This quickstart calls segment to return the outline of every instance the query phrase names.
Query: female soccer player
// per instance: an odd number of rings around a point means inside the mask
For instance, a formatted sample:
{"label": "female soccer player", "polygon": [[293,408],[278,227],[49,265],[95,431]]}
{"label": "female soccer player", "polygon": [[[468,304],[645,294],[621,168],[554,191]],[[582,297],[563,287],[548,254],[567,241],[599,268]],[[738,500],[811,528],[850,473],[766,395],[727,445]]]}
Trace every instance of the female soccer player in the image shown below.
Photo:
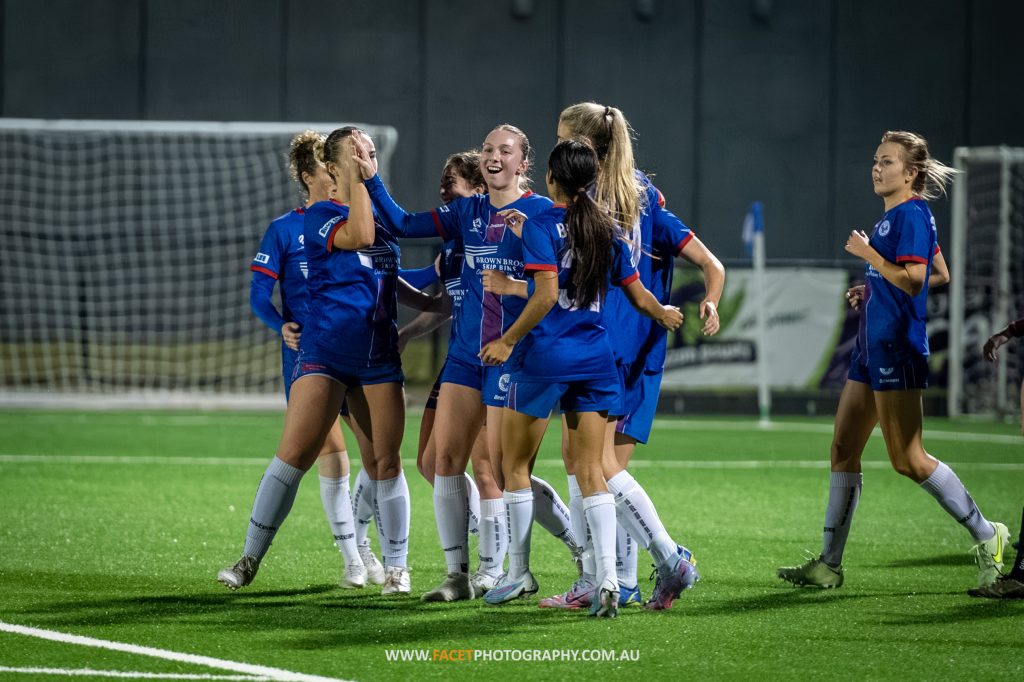
{"label": "female soccer player", "polygon": [[[583,506],[598,558],[597,588],[590,615],[614,617],[617,613],[619,592],[615,564],[615,504],[602,473],[602,460],[608,415],[618,412],[622,392],[606,330],[602,324],[602,309],[611,279],[641,312],[671,330],[683,323],[679,309],[662,305],[642,285],[626,244],[617,238],[614,222],[587,192],[598,172],[598,159],[593,149],[584,142],[569,140],[557,144],[548,159],[547,189],[556,206],[531,218],[517,212],[508,212],[509,221],[522,224],[526,275],[533,275],[533,291],[521,315],[500,338],[481,348],[480,357],[490,365],[505,362],[512,376],[502,428],[503,470],[510,529],[510,569],[499,584],[484,597],[489,604],[500,604],[538,592],[537,584],[529,569],[530,534],[533,518],[533,494],[530,481],[530,466],[554,406],[559,405],[566,415],[570,459],[583,496]],[[686,566],[677,576],[680,591],[693,583],[697,573],[689,562],[678,560]]]}
{"label": "female soccer player", "polygon": [[309,274],[309,323],[303,331],[280,445],[257,490],[242,558],[232,567],[221,571],[219,579],[233,589],[249,584],[279,527],[291,508],[301,477],[314,461],[346,398],[355,421],[366,435],[368,448],[361,454],[375,492],[375,519],[381,539],[386,573],[382,595],[409,593],[410,587],[407,565],[409,525],[409,496],[398,453],[404,426],[403,376],[397,349],[397,275],[400,252],[395,234],[376,222],[361,174],[362,165],[377,167],[372,142],[362,131],[348,126],[331,132],[324,144],[325,167],[338,184],[336,198],[309,206],[304,219],[304,244]]}
{"label": "female soccer player", "polygon": [[[598,154],[600,168],[591,192],[595,199],[615,220],[621,236],[632,248],[632,255],[640,274],[640,281],[662,304],[668,303],[671,292],[675,258],[680,257],[702,270],[706,293],[699,308],[703,334],[710,336],[720,329],[717,308],[724,286],[724,269],[719,259],[673,214],[665,208],[664,196],[634,164],[630,125],[619,109],[591,102],[571,105],[560,113],[557,129],[558,140],[580,137],[588,139]],[[604,474],[615,497],[620,519],[617,541],[621,604],[641,604],[637,573],[636,541],[653,553],[657,565],[666,565],[678,549],[667,541],[668,536],[650,500],[640,497],[633,477],[625,469],[637,444],[648,440],[660,392],[667,343],[665,329],[635,311],[621,290],[613,288],[607,296],[606,311],[610,340],[624,385],[622,410],[609,438],[614,440],[614,452],[606,453]],[[593,591],[592,556],[584,551],[584,576],[565,593],[542,601],[542,607],[577,608],[588,604]],[[576,479],[569,475],[570,503],[575,524],[583,522],[580,492]],[[673,596],[656,586],[648,607],[658,609],[671,607]],[[637,513],[622,514],[631,505]],[[638,513],[645,519],[637,524]]]}
{"label": "female soccer player", "polygon": [[[322,163],[324,136],[313,131],[305,131],[292,138],[288,167],[293,180],[300,184],[306,199],[305,204],[274,220],[266,231],[251,267],[250,305],[259,319],[282,337],[282,369],[286,400],[289,396],[302,327],[306,324],[309,304],[305,273],[306,263],[302,237],[305,209],[317,202],[329,200],[335,193],[335,182]],[[349,488],[349,461],[340,421],[336,421],[327,436],[318,458],[321,500],[335,540],[343,556],[344,566],[339,585],[344,588],[365,587],[369,574],[356,545]],[[379,583],[383,578],[383,569],[371,552],[367,558],[376,578],[379,570]],[[276,283],[280,287],[281,312],[274,307],[272,294]]]}
{"label": "female soccer player", "polygon": [[[493,526],[495,554],[488,556],[481,550],[481,568],[471,581],[468,571],[468,535],[465,472],[473,444],[486,418],[491,443],[500,432],[500,407],[504,404],[509,377],[498,367],[483,367],[478,356],[481,347],[499,336],[523,309],[524,301],[511,297],[500,297],[483,291],[483,271],[497,269],[518,277],[522,270],[522,242],[507,226],[498,211],[514,208],[529,216],[549,208],[551,201],[527,191],[531,149],[526,135],[513,125],[500,125],[488,134],[482,146],[480,165],[489,194],[456,199],[432,212],[410,214],[395,203],[377,176],[368,177],[366,185],[378,211],[402,232],[424,236],[434,229],[446,240],[457,239],[463,243],[465,261],[462,277],[464,293],[459,314],[454,321],[448,355],[442,377],[433,432],[436,450],[434,503],[440,541],[445,553],[448,576],[437,588],[423,595],[425,601],[450,601],[474,598],[498,581],[504,554],[503,502],[482,503],[481,528]],[[498,476],[498,448],[489,447],[493,475]],[[567,546],[576,547],[566,518],[562,537]],[[491,543],[491,532],[481,532],[481,543]]]}
{"label": "female soccer player", "polygon": [[925,325],[929,275],[936,248],[936,225],[926,201],[944,194],[954,171],[930,157],[925,139],[911,132],[885,132],[875,155],[871,173],[875,194],[884,200],[884,212],[870,236],[854,229],[846,244],[846,251],[867,262],[858,336],[852,353],[848,380],[842,392],[836,416],[831,451],[831,479],[825,515],[823,547],[820,556],[798,566],[777,569],[778,577],[795,585],[831,588],[843,585],[842,557],[862,487],[861,455],[875,424],[880,426],[893,469],[923,487],[955,519],[965,527],[977,543],[972,550],[978,566],[978,587],[993,584],[1001,569],[1008,531],[1005,525],[988,521],[951,468],[927,453],[922,444],[921,390],[927,386],[929,349]]}

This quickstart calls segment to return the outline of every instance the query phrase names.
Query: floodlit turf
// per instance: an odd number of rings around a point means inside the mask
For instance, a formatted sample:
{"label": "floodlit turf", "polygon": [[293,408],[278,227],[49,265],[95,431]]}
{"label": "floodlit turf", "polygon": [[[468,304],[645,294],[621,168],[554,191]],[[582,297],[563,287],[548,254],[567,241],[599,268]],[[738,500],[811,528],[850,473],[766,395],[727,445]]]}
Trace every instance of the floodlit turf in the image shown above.
{"label": "floodlit turf", "polygon": [[[886,467],[880,436],[869,443],[863,496],[848,547],[844,588],[823,592],[784,587],[774,576],[775,567],[801,561],[803,549],[818,550],[826,489],[830,420],[783,420],[767,431],[746,420],[659,421],[650,445],[639,449],[634,473],[649,491],[672,535],[695,551],[703,579],[667,613],[625,612],[615,621],[589,619],[583,614],[539,610],[535,599],[498,608],[478,603],[422,604],[417,596],[443,579],[443,556],[437,545],[430,490],[411,466],[417,422],[410,418],[404,451],[413,503],[411,550],[413,597],[384,599],[371,588],[357,593],[336,588],[341,562],[323,517],[315,479],[307,481],[252,587],[231,594],[214,581],[218,569],[234,561],[240,551],[253,494],[280,432],[280,413],[108,413],[0,411],[0,622],[327,677],[353,680],[424,679],[564,679],[574,677],[674,679],[819,677],[848,678],[1010,679],[1024,672],[1024,602],[973,601],[963,593],[974,580],[969,537],[924,492]],[[926,446],[954,467],[989,517],[1003,521],[1017,534],[1024,497],[1024,443],[1013,426],[927,422]],[[53,668],[220,675],[239,674],[184,662],[0,632],[0,680],[51,679],[4,669]],[[387,651],[508,650],[503,656],[593,655],[590,650],[613,651],[636,661],[391,662]],[[544,596],[567,588],[575,573],[563,546],[535,526],[533,568]],[[536,471],[566,496],[554,428]],[[649,594],[648,570],[641,569],[641,588]]]}

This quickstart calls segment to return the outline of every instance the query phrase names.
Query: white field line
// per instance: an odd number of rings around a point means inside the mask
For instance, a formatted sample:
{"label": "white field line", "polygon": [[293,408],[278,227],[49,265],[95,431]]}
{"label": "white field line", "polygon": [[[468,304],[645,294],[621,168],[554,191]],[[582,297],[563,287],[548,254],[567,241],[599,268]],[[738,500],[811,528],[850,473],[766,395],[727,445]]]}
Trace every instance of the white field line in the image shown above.
{"label": "white field line", "polygon": [[205,656],[182,653],[156,648],[123,643],[11,624],[0,621],[0,631],[17,634],[58,642],[123,652],[167,660],[198,665],[245,674],[281,682],[347,682],[338,679],[293,672],[281,669],[237,662]]}
{"label": "white field line", "polygon": [[[159,456],[19,455],[0,455],[0,464],[109,464],[113,465],[132,464],[163,465],[266,466],[271,458],[247,458]],[[661,459],[653,460],[636,458],[631,461],[629,466],[635,468],[700,469],[825,469],[829,467],[828,459],[800,460],[683,460]],[[988,471],[1024,471],[1024,462],[999,463],[995,462],[960,462],[946,461],[947,465],[955,468]],[[562,467],[562,460],[553,458],[537,459],[536,467]],[[890,463],[883,461],[862,461],[862,467],[870,469],[889,469]],[[405,468],[415,467],[415,460],[402,459]],[[353,459],[352,467],[357,470],[361,465]]]}
{"label": "white field line", "polygon": [[53,676],[76,676],[139,679],[235,681],[250,682],[273,682],[276,678],[262,676],[173,673],[154,673],[135,671],[98,670],[86,668],[74,669],[30,667],[16,667],[0,666],[0,673],[39,674]]}

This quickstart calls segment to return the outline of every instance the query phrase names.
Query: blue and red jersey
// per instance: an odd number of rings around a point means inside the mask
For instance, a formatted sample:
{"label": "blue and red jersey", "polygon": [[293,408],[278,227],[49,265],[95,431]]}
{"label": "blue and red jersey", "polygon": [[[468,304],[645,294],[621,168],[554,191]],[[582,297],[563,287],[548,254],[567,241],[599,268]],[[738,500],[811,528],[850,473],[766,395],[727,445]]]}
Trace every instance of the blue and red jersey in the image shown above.
{"label": "blue and red jersey", "polygon": [[[694,236],[692,230],[670,211],[666,209],[664,197],[643,173],[636,171],[636,178],[643,188],[643,193],[640,197],[641,211],[639,219],[630,231],[624,232],[622,236],[628,243],[642,283],[664,306],[670,302],[675,259]],[[621,291],[611,289],[606,300],[607,324],[616,361],[627,365],[642,360],[649,372],[663,371],[666,349],[666,330],[655,322],[636,311]]]}
{"label": "blue and red jersey", "polygon": [[375,241],[369,248],[354,251],[338,249],[334,246],[334,236],[348,221],[349,207],[332,200],[317,203],[306,209],[304,224],[305,249],[309,270],[308,285],[310,300],[309,317],[300,342],[301,348],[313,350],[324,357],[365,366],[397,361],[397,283],[400,260],[400,250],[396,236],[374,215]]}
{"label": "blue and red jersey", "polygon": [[[921,292],[916,296],[911,296],[884,278],[875,268],[868,264],[865,271],[865,288],[856,343],[863,357],[869,362],[873,351],[888,354],[892,348],[909,348],[923,355],[930,354],[926,329],[927,275]],[[874,227],[868,243],[886,260],[897,264],[918,263],[924,265],[930,274],[933,257],[938,250],[935,221],[927,204],[923,199],[915,197],[886,211]]]}
{"label": "blue and red jersey", "polygon": [[273,285],[271,281],[262,290],[262,294],[254,292],[251,298],[255,312],[274,332],[279,333],[284,322],[295,322],[304,327],[308,312],[307,267],[303,236],[304,209],[299,207],[273,220],[262,238],[259,249],[250,266],[250,270],[254,273],[254,289],[260,274],[272,278],[280,287],[282,308],[280,316],[281,320],[272,319],[276,314],[270,301]]}
{"label": "blue and red jersey", "polygon": [[[560,382],[617,377],[609,335],[603,322],[602,301],[596,300],[584,309],[576,306],[575,287],[572,283],[573,253],[568,249],[564,206],[556,205],[526,221],[523,230],[524,270],[527,275],[540,271],[557,272],[559,293],[557,303],[528,335],[519,341],[506,365],[517,381],[553,381]],[[640,277],[633,262],[629,246],[615,238],[609,282],[617,287],[627,285]]]}

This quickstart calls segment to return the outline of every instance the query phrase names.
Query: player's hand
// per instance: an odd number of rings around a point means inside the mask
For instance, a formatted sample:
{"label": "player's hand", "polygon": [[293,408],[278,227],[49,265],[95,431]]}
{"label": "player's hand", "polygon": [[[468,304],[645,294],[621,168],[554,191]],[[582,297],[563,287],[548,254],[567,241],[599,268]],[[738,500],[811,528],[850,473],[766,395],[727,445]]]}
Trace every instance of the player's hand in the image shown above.
{"label": "player's hand", "polygon": [[525,214],[515,209],[506,209],[498,212],[498,215],[503,219],[505,224],[517,237],[522,238],[522,228],[527,218]]}
{"label": "player's hand", "polygon": [[704,322],[702,331],[705,336],[711,336],[718,332],[720,328],[720,322],[716,304],[706,299],[701,303],[700,310],[700,317]]}
{"label": "player's hand", "polygon": [[301,326],[297,323],[293,321],[287,322],[281,327],[281,335],[287,347],[295,351],[299,351],[299,344],[301,336]]}
{"label": "player's hand", "polygon": [[663,306],[663,314],[657,320],[658,324],[668,330],[673,331],[677,329],[682,325],[684,318],[683,314],[676,306]]}
{"label": "player's hand", "polygon": [[360,182],[371,179],[377,172],[370,158],[368,149],[359,137],[359,135],[354,134],[345,139],[348,141],[353,163],[351,179],[354,182]]}
{"label": "player's hand", "polygon": [[869,244],[869,238],[863,231],[857,230],[852,230],[844,247],[847,252],[866,261],[872,249]]}
{"label": "player's hand", "polygon": [[863,285],[855,285],[857,286],[850,287],[846,293],[846,299],[849,304],[855,311],[859,311],[864,298],[865,286]]}
{"label": "player's hand", "polygon": [[991,336],[986,342],[983,347],[983,357],[987,360],[994,362],[997,358],[997,354],[998,348],[1007,343],[1009,339],[1001,333],[998,333]]}
{"label": "player's hand", "polygon": [[508,343],[500,338],[485,345],[480,351],[479,356],[483,363],[489,365],[499,365],[505,362],[509,357],[515,345]]}
{"label": "player's hand", "polygon": [[511,288],[513,280],[505,273],[499,270],[484,270],[482,273],[482,284],[485,291],[491,293],[498,295],[504,295],[512,293]]}

